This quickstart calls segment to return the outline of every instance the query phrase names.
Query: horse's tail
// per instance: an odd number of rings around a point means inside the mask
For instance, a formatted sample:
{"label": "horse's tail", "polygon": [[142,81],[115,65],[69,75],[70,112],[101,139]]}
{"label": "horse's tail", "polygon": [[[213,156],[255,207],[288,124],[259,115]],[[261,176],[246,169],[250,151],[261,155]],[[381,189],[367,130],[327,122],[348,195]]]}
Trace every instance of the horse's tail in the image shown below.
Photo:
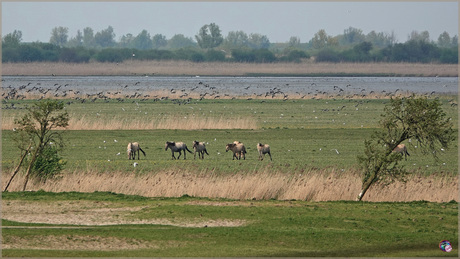
{"label": "horse's tail", "polygon": [[207,148],[204,148],[204,152],[208,155],[209,155],[206,149]]}
{"label": "horse's tail", "polygon": [[185,148],[189,153],[194,153],[190,151],[186,145]]}
{"label": "horse's tail", "polygon": [[408,152],[406,148],[405,153],[406,155],[410,156],[409,152]]}
{"label": "horse's tail", "polygon": [[146,154],[140,147],[139,145],[139,150],[144,154],[142,155],[146,156]]}

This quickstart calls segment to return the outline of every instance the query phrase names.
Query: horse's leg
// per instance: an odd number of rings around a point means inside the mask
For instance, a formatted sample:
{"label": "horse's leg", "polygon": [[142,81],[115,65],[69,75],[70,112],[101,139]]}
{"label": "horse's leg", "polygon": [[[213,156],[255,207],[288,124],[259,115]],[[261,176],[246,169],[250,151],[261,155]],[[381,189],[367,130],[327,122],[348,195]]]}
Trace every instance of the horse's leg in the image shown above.
{"label": "horse's leg", "polygon": [[[182,153],[181,154],[181,150],[177,151],[179,152],[179,156],[176,158],[179,159]],[[184,151],[184,153],[185,153],[185,152]]]}
{"label": "horse's leg", "polygon": [[186,158],[186,150],[185,149],[183,150],[184,156],[184,161]]}
{"label": "horse's leg", "polygon": [[272,157],[270,152],[268,152],[268,153],[270,157],[271,162],[272,161]]}
{"label": "horse's leg", "polygon": [[138,156],[138,160],[140,160],[140,150],[137,151]]}
{"label": "horse's leg", "polygon": [[171,150],[172,154],[172,159],[175,160],[176,158],[174,154],[174,151]]}

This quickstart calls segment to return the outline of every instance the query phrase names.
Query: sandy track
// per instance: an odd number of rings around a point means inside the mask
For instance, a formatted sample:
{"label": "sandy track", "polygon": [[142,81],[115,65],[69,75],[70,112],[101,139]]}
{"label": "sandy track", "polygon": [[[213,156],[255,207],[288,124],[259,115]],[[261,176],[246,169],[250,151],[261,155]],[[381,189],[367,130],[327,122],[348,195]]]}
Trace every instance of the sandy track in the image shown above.
{"label": "sandy track", "polygon": [[240,220],[211,220],[195,219],[186,221],[182,220],[173,220],[162,218],[140,220],[133,217],[131,213],[140,211],[149,207],[113,207],[116,205],[108,202],[88,201],[69,201],[47,202],[4,200],[2,203],[2,218],[7,220],[26,223],[38,223],[58,225],[97,226],[127,224],[144,224],[167,225],[183,227],[232,227],[245,225],[247,222]]}

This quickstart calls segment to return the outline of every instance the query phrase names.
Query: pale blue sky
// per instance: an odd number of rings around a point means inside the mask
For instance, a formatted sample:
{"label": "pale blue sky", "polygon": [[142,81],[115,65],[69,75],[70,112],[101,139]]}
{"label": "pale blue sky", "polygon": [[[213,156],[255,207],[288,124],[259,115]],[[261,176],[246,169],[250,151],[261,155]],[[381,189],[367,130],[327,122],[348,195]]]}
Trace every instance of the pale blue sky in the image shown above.
{"label": "pale blue sky", "polygon": [[94,32],[113,26],[117,42],[121,36],[130,33],[137,35],[145,28],[151,35],[162,34],[168,39],[177,34],[182,34],[193,39],[203,25],[214,22],[219,26],[224,36],[230,31],[241,30],[248,34],[259,33],[268,37],[271,42],[287,42],[291,36],[299,37],[302,43],[308,41],[321,29],[325,29],[327,34],[334,36],[341,34],[350,26],[362,30],[365,35],[373,30],[377,32],[395,33],[398,42],[405,42],[411,31],[429,31],[431,40],[436,40],[442,32],[447,31],[451,36],[458,35],[458,1],[434,2],[2,2],[2,36],[15,30],[21,30],[24,42],[36,41],[49,42],[52,28],[59,26],[68,27],[70,37],[75,36],[77,31],[87,27],[93,28]]}

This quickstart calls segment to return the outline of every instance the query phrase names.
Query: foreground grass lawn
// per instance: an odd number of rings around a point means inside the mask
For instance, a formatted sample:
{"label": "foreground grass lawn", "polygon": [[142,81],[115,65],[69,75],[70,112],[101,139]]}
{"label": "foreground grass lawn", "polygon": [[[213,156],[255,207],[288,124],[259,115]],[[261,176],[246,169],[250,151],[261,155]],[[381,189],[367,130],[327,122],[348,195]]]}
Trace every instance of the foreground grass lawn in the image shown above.
{"label": "foreground grass lawn", "polygon": [[[186,197],[176,198],[148,198],[108,193],[59,193],[32,192],[28,193],[2,193],[3,227],[3,244],[2,256],[12,257],[33,256],[107,257],[111,256],[148,257],[177,257],[190,256],[194,257],[289,256],[305,257],[314,256],[343,256],[347,257],[372,256],[458,256],[458,204],[418,202],[402,203],[330,202],[228,200]],[[449,239],[454,249],[451,253],[442,252],[438,247],[439,241]]]}

